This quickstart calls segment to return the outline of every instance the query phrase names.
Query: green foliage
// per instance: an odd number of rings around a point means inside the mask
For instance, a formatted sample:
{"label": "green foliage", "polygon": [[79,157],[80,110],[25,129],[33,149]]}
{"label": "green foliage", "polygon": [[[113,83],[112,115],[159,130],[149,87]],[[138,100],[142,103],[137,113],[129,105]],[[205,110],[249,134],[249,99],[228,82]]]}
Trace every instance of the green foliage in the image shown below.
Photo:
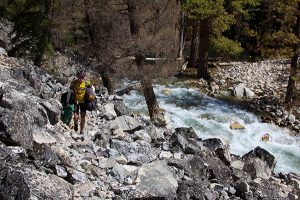
{"label": "green foliage", "polygon": [[[208,19],[210,24],[209,25],[210,43],[213,47],[215,51],[223,56],[236,56],[240,54],[243,50],[242,46],[238,39],[237,34],[241,34],[234,31],[239,30],[240,33],[243,27],[240,21],[247,18],[251,18],[250,10],[259,5],[261,0],[195,0],[184,0],[183,3],[183,8],[192,24],[197,23],[197,20],[203,20]],[[255,31],[249,27],[245,26],[249,29],[245,29],[245,34],[249,34],[251,38],[251,36],[255,35]]]}
{"label": "green foliage", "polygon": [[183,6],[184,10],[186,11],[189,18],[192,19],[204,19],[219,15],[220,13],[224,12],[223,4],[224,0],[208,0],[210,1],[204,0],[185,0]]}
{"label": "green foliage", "polygon": [[8,2],[7,7],[6,5],[4,16],[9,20],[14,23],[14,32],[17,34],[13,41],[15,46],[10,53],[16,56],[19,55],[27,56],[39,62],[43,56],[46,52],[50,53],[54,51],[50,39],[51,21],[49,17],[49,13],[51,8],[51,0],[13,0]]}
{"label": "green foliage", "polygon": [[242,48],[240,43],[232,40],[223,36],[219,36],[221,37],[215,38],[213,39],[212,46],[213,50],[217,52],[219,56],[225,57],[229,56],[230,57],[236,57],[240,55],[243,51],[243,48]]}
{"label": "green foliage", "polygon": [[281,57],[289,57],[292,55],[293,47],[296,44],[300,42],[299,38],[295,35],[295,31],[297,18],[297,13],[299,13],[298,6],[299,0],[261,0],[261,3],[258,8],[251,13],[251,17],[247,22],[245,32],[246,34],[248,29],[252,31],[247,33],[255,33],[251,35],[245,34],[244,40],[243,42],[244,46],[248,46],[250,51],[255,52],[256,56],[276,58]]}

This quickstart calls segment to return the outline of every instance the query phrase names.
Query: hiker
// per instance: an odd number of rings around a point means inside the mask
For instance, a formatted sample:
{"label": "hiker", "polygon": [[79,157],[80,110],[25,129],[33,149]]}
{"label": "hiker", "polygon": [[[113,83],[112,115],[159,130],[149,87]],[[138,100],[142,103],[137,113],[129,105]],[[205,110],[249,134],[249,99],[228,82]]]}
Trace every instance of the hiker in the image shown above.
{"label": "hiker", "polygon": [[77,73],[77,79],[73,80],[70,86],[70,89],[74,91],[75,97],[75,101],[74,120],[74,130],[77,131],[78,131],[78,126],[79,114],[80,112],[80,134],[83,134],[83,132],[85,124],[86,110],[87,110],[85,102],[85,96],[86,90],[87,88],[91,88],[92,86],[90,82],[85,80],[85,71],[83,70],[79,70]]}

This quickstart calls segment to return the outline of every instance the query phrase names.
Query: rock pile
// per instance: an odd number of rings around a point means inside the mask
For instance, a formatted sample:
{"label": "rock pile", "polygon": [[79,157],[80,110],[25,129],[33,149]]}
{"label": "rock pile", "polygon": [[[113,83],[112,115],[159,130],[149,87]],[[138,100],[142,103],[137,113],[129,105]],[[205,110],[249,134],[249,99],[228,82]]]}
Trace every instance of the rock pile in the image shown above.
{"label": "rock pile", "polygon": [[3,96],[0,100],[0,199],[106,199],[175,199],[179,200],[198,199],[297,199],[300,195],[300,175],[295,173],[283,174],[274,174],[273,170],[276,163],[275,157],[262,148],[258,147],[241,157],[230,154],[229,149],[220,139],[214,138],[203,140],[196,134],[192,128],[176,128],[172,130],[157,127],[141,117],[132,114],[119,99],[114,100],[101,93],[98,110],[88,114],[87,125],[82,142],[81,136],[60,121],[60,111],[59,94],[67,88],[42,70],[23,60],[0,55],[0,85],[3,89]]}
{"label": "rock pile", "polygon": [[284,102],[289,75],[290,62],[286,60],[274,61],[271,60],[261,61],[262,62],[250,63],[244,62],[220,63],[218,67],[214,70],[213,75],[215,81],[211,85],[211,89],[215,94],[221,91],[229,90],[232,95],[246,99],[246,106],[250,109],[262,113],[262,121],[272,122],[280,126],[288,127],[297,133],[300,133],[300,110],[298,105],[286,105]]}

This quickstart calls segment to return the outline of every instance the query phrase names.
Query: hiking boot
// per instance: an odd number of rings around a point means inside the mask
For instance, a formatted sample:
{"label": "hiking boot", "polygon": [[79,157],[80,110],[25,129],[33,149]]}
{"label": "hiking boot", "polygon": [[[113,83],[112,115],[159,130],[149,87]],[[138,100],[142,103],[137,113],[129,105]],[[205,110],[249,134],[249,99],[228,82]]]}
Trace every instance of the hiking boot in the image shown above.
{"label": "hiking boot", "polygon": [[78,129],[78,124],[76,122],[74,125],[74,129],[77,133]]}

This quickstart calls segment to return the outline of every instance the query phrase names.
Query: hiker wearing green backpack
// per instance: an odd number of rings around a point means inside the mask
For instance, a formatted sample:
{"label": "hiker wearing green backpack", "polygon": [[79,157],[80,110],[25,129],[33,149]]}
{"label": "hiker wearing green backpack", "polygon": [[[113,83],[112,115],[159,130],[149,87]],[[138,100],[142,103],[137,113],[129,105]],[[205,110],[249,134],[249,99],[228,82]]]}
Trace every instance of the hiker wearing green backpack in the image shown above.
{"label": "hiker wearing green backpack", "polygon": [[86,112],[87,111],[86,94],[87,88],[92,88],[92,86],[90,82],[85,80],[85,74],[84,70],[79,70],[77,73],[77,79],[71,82],[73,83],[70,84],[70,88],[73,92],[74,90],[75,101],[74,120],[74,130],[77,131],[78,131],[78,127],[79,115],[80,113],[80,134],[83,134],[83,129],[84,131]]}

